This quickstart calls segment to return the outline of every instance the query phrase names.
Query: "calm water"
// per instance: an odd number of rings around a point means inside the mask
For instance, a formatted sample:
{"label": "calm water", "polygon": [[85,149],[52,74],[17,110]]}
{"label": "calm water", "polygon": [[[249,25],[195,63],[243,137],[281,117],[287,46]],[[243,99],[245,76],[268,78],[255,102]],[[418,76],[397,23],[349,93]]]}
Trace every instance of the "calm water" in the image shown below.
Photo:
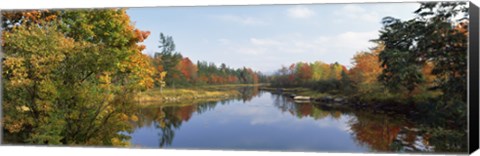
{"label": "calm water", "polygon": [[364,113],[345,110],[342,111],[324,108],[316,104],[295,103],[286,97],[268,92],[254,91],[240,98],[201,104],[183,104],[179,106],[153,106],[142,109],[139,121],[135,123],[136,129],[131,135],[131,143],[134,147],[151,148],[201,149],[248,150],[291,151],[348,152],[368,152],[375,151],[379,152],[426,151],[432,150],[424,136],[418,134],[414,125],[405,121],[400,117],[392,117],[376,113]]}

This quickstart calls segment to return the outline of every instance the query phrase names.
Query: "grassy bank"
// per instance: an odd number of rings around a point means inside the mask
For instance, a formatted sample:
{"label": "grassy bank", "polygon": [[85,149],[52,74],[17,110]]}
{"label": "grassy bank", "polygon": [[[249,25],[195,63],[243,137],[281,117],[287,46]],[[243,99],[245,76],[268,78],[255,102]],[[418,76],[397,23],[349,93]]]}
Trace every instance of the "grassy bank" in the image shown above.
{"label": "grassy bank", "polygon": [[262,91],[263,90],[270,91],[290,96],[292,95],[297,96],[310,97],[310,101],[318,104],[335,106],[336,107],[349,107],[357,109],[370,109],[376,111],[388,111],[398,113],[409,114],[414,112],[418,113],[433,103],[435,103],[436,98],[442,94],[437,91],[424,91],[408,96],[399,93],[383,92],[377,91],[366,93],[336,94],[320,92],[312,89],[300,87],[288,88],[260,87]]}
{"label": "grassy bank", "polygon": [[240,87],[250,87],[261,86],[265,84],[228,84],[226,85],[211,85],[190,87],[176,88],[164,88],[161,91],[160,88],[155,88],[138,94],[137,98],[137,102],[143,105],[160,104],[169,104],[192,103],[218,101],[222,100],[242,96],[238,89]]}
{"label": "grassy bank", "polygon": [[425,103],[432,99],[439,97],[442,93],[438,91],[429,91],[425,89],[418,91],[410,96],[400,93],[389,92],[381,91],[374,90],[367,93],[354,92],[349,94],[343,93],[337,93],[340,91],[334,91],[333,93],[329,92],[321,92],[310,88],[300,87],[278,88],[265,86],[260,88],[262,90],[282,93],[285,94],[293,94],[297,96],[305,96],[310,97],[313,99],[319,99],[327,97],[336,98],[340,98],[349,99],[358,102],[367,104],[376,103],[394,103],[398,104],[405,103]]}

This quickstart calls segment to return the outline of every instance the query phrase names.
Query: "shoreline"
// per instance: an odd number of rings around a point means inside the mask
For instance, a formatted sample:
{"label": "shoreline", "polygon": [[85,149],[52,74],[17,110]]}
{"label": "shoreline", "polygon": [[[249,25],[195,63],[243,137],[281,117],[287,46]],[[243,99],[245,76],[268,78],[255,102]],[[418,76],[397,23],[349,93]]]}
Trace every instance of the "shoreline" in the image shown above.
{"label": "shoreline", "polygon": [[197,86],[177,88],[163,88],[161,93],[159,88],[154,88],[137,94],[136,101],[139,105],[176,105],[180,103],[186,103],[184,102],[195,103],[208,102],[219,101],[223,100],[242,96],[242,93],[237,89],[243,87],[259,87],[267,84],[226,84],[224,85],[213,85]]}
{"label": "shoreline", "polygon": [[297,103],[310,103],[315,105],[319,105],[324,107],[335,108],[343,108],[363,110],[369,110],[375,112],[381,112],[398,114],[410,116],[414,117],[418,117],[421,112],[416,106],[417,104],[412,100],[407,100],[403,103],[399,102],[395,99],[381,99],[366,101],[367,100],[362,100],[357,96],[350,96],[335,94],[324,93],[312,90],[308,88],[300,87],[289,88],[275,87],[261,87],[260,90],[267,91],[271,92],[275,94],[280,94],[289,97]]}

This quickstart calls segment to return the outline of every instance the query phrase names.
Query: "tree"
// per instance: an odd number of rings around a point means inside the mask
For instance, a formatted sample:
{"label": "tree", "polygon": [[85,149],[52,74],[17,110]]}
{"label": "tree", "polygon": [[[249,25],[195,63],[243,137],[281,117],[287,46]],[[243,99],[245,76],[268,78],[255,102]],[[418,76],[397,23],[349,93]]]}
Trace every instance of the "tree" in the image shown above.
{"label": "tree", "polygon": [[163,91],[163,89],[166,85],[166,84],[165,80],[164,80],[167,74],[167,72],[163,71],[158,73],[158,78],[155,80],[158,82],[160,89],[160,93],[164,92]]}
{"label": "tree", "polygon": [[340,85],[341,85],[340,89],[341,89],[343,93],[348,94],[352,93],[353,91],[353,87],[352,82],[348,74],[347,75],[347,70],[342,70],[341,73]]}
{"label": "tree", "polygon": [[168,73],[165,79],[167,85],[172,85],[174,86],[176,82],[182,82],[178,80],[183,78],[184,78],[181,73],[176,67],[179,63],[183,57],[180,53],[176,52],[175,51],[175,44],[173,38],[170,36],[166,36],[162,33],[160,33],[160,39],[159,44],[160,42],[159,48],[161,48],[161,52],[159,52],[155,53],[154,57],[160,59],[161,61],[161,65],[164,71]]}
{"label": "tree", "polygon": [[188,57],[184,58],[183,58],[176,67],[183,75],[188,83],[192,83],[196,80],[197,76],[197,72],[198,70],[197,68],[191,61]]}
{"label": "tree", "polygon": [[435,86],[431,89],[437,89],[443,93],[437,103],[436,108],[436,112],[442,116],[437,118],[449,122],[440,122],[437,124],[447,125],[461,129],[466,129],[467,75],[467,59],[468,31],[467,27],[468,19],[468,5],[464,2],[446,2],[436,3],[431,2],[427,3],[422,3],[419,9],[415,11],[416,18],[406,21],[402,21],[389,16],[383,19],[384,27],[378,40],[385,44],[385,49],[380,53],[380,57],[382,64],[385,68],[380,80],[390,86],[395,86],[395,83],[405,86],[410,91],[423,81],[422,69],[425,64],[432,63],[434,67],[431,72],[435,77]]}
{"label": "tree", "polygon": [[118,132],[132,130],[131,125],[127,121],[135,116],[133,100],[136,92],[152,87],[153,81],[151,77],[153,70],[147,56],[141,53],[145,47],[136,43],[142,42],[150,33],[138,30],[133,27],[124,9],[104,9],[102,10],[79,10],[57,11],[53,14],[49,11],[40,11],[10,12],[13,16],[5,16],[2,20],[2,24],[6,24],[11,29],[3,32],[2,47],[5,52],[5,57],[2,61],[3,65],[4,98],[3,109],[4,114],[3,127],[6,142],[45,144],[118,145],[126,145],[127,136]]}
{"label": "tree", "polygon": [[297,82],[300,83],[304,83],[312,79],[312,70],[311,66],[308,65],[310,64],[299,62],[301,63],[297,63],[296,68],[296,74]]}
{"label": "tree", "polygon": [[[315,61],[314,63],[310,63],[300,62],[291,64],[288,68],[283,66],[276,73],[272,78],[262,78],[267,80],[269,79],[273,86],[284,87],[300,86],[307,87],[314,89],[321,92],[346,90],[351,91],[353,86],[351,85],[349,76],[347,75],[348,71],[346,67],[336,62],[332,64],[327,64],[320,61]],[[347,83],[349,84],[340,84],[343,82]]]}
{"label": "tree", "polygon": [[[58,91],[57,87],[62,81],[58,78],[56,69],[60,68],[62,63],[67,55],[76,52],[75,47],[75,42],[71,39],[63,37],[63,34],[57,32],[51,27],[42,29],[34,26],[30,31],[24,27],[17,27],[12,30],[12,32],[4,33],[5,37],[3,41],[4,45],[5,57],[3,60],[3,73],[4,85],[3,90],[4,94],[3,105],[3,126],[8,135],[20,135],[19,141],[25,142],[38,143],[61,144],[63,129],[66,125],[59,114],[64,114],[61,110],[56,109],[54,101],[62,95]],[[22,138],[20,134],[29,136]],[[48,126],[54,122],[55,126]],[[43,132],[48,130],[48,133]]]}
{"label": "tree", "polygon": [[272,83],[273,86],[280,86],[285,85],[289,83],[288,78],[288,68],[284,66],[282,66],[276,73],[274,76]]}
{"label": "tree", "polygon": [[331,79],[340,80],[341,76],[341,73],[343,69],[342,65],[341,65],[337,62],[336,62],[330,65],[330,71],[328,75],[329,75],[328,79]]}
{"label": "tree", "polygon": [[395,91],[398,91],[403,88],[407,90],[409,95],[416,87],[424,81],[423,76],[421,73],[422,62],[415,55],[414,45],[418,38],[416,35],[420,33],[421,29],[417,29],[422,27],[422,23],[411,20],[404,22],[390,17],[386,17],[382,21],[385,27],[382,30],[379,39],[385,46],[384,50],[379,55],[381,62],[381,66],[385,67],[382,73],[379,77],[380,81],[384,83],[389,88]]}
{"label": "tree", "polygon": [[354,54],[353,61],[354,67],[350,69],[350,74],[353,80],[357,83],[367,83],[369,84],[377,82],[377,77],[381,74],[383,69],[382,69],[378,55],[383,49],[383,45],[380,45],[374,49],[373,48],[371,52],[360,52],[355,55]]}
{"label": "tree", "polygon": [[58,16],[61,12],[62,11],[48,10],[30,10],[26,11],[2,11],[2,15],[1,19],[2,25],[1,25],[3,30],[6,31],[11,31],[14,27],[16,25],[21,24],[27,26],[40,25],[53,22],[56,21]]}
{"label": "tree", "polygon": [[162,50],[161,53],[164,54],[169,55],[167,54],[172,54],[175,50],[175,44],[172,36],[166,36],[162,33],[160,33],[160,39],[159,44],[160,42],[159,48],[163,49]]}
{"label": "tree", "polygon": [[381,44],[369,51],[364,52],[360,52],[354,55],[353,60],[354,67],[351,68],[349,72],[349,76],[352,81],[353,82],[358,93],[362,95],[367,95],[373,93],[379,93],[383,92],[383,88],[381,83],[379,83],[378,78],[383,70],[381,63],[379,59],[379,53],[383,50],[384,46]]}
{"label": "tree", "polygon": [[313,71],[312,76],[312,80],[317,81],[323,79],[323,78],[326,73],[324,70],[324,68],[322,66],[326,64],[320,61],[315,61],[312,65],[311,63],[312,73]]}
{"label": "tree", "polygon": [[291,83],[295,82],[295,75],[296,77],[295,72],[295,67],[296,69],[295,65],[296,66],[295,64],[291,64],[288,69],[289,71],[288,79]]}
{"label": "tree", "polygon": [[[468,8],[464,2],[445,2],[441,3],[422,3],[421,7],[415,11],[417,18],[403,22],[397,19],[389,17],[383,19],[384,26],[383,30],[378,41],[384,42],[386,46],[384,51],[380,54],[383,64],[387,66],[385,71],[393,70],[398,67],[402,71],[412,71],[411,77],[414,82],[421,69],[415,66],[423,65],[427,61],[432,61],[435,65],[432,73],[436,75],[440,83],[439,88],[442,88],[445,94],[451,94],[461,99],[465,99],[466,93],[466,62],[467,40],[468,29],[467,31],[465,18],[455,19],[455,16],[463,13],[464,17],[468,18]],[[390,55],[402,56],[404,59],[395,61]],[[385,80],[389,81],[387,77],[392,75],[384,74]],[[404,66],[407,62],[409,64]]]}
{"label": "tree", "polygon": [[[438,84],[438,88],[442,90],[447,98],[448,99],[458,99],[462,101],[466,101],[467,89],[466,83],[467,71],[468,19],[468,5],[464,2],[444,2],[442,3],[423,3],[421,7],[415,12],[418,16],[416,19],[426,24],[422,31],[423,31],[422,37],[417,47],[418,51],[422,51],[425,53],[417,56],[423,60],[427,61],[432,61],[435,65],[431,73],[437,76]],[[462,18],[456,18],[456,16],[460,16]]]}
{"label": "tree", "polygon": [[[153,78],[155,81],[155,85],[156,87],[160,87],[161,89],[166,86],[165,77],[167,73],[164,69],[162,62],[162,60],[161,55],[159,55],[155,54],[151,59],[152,60],[152,64],[154,68],[155,73],[153,77]],[[161,74],[164,73],[163,75]]]}

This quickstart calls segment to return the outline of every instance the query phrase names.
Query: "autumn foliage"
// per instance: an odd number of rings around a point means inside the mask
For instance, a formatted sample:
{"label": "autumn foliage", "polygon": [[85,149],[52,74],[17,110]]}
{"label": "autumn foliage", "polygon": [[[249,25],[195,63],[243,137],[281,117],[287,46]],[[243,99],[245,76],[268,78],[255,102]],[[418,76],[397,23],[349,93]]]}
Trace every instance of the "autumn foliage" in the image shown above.
{"label": "autumn foliage", "polygon": [[5,56],[2,61],[3,103],[2,122],[4,141],[10,143],[47,144],[117,145],[127,145],[126,138],[120,131],[130,131],[132,127],[127,121],[135,118],[133,100],[136,93],[153,87],[152,75],[154,70],[148,57],[141,52],[145,47],[137,43],[142,42],[150,33],[135,29],[124,9],[103,9],[101,10],[83,10],[57,11],[43,10],[2,12],[2,26],[8,29],[2,32],[2,46]]}
{"label": "autumn foliage", "polygon": [[[345,66],[338,63],[327,64],[320,61],[315,61],[317,62],[311,63],[299,62],[295,64],[291,64],[287,69],[287,67],[283,67],[276,72],[274,76],[272,76],[271,81],[273,86],[285,87],[302,86],[319,89],[318,87],[323,88],[319,90],[324,90],[325,85],[321,84],[328,81],[340,81],[345,75],[342,76],[342,72],[347,73],[348,72]],[[337,85],[332,87],[339,89]],[[334,89],[329,87],[327,88]]]}

